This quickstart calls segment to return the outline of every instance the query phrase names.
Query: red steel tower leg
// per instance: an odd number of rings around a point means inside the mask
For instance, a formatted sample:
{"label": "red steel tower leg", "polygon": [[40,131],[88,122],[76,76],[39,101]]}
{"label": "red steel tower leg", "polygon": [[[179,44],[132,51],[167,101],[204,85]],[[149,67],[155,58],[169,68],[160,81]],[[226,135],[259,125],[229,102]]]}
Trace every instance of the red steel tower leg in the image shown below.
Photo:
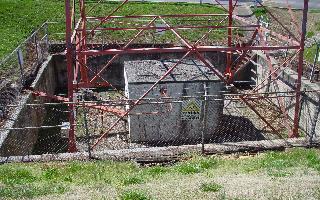
{"label": "red steel tower leg", "polygon": [[304,0],[303,18],[302,21],[302,29],[300,45],[299,59],[298,68],[298,79],[296,85],[296,101],[295,108],[294,125],[291,136],[289,137],[299,137],[299,122],[301,105],[301,84],[303,71],[304,53],[304,49],[306,32],[307,24],[308,10],[308,6],[309,0]]}
{"label": "red steel tower leg", "polygon": [[[70,0],[65,0],[65,5],[66,25],[66,54],[67,62],[68,82],[68,96],[69,102],[73,102],[73,68],[72,43],[71,39],[72,35],[72,20],[70,6]],[[75,133],[74,126],[75,122],[74,113],[74,103],[73,105],[72,103],[68,105],[69,111],[69,120],[70,124],[69,137],[68,150],[69,152],[73,152],[77,151],[75,140]]]}
{"label": "red steel tower leg", "polygon": [[[81,0],[80,3],[81,20],[82,22],[81,27],[82,29],[81,34],[81,38],[83,38],[83,40],[81,42],[81,49],[85,51],[87,50],[87,41],[86,24],[87,20],[86,17],[85,4],[84,0]],[[86,67],[87,65],[87,57],[86,55],[82,55],[81,54],[80,59],[82,63],[80,68],[81,74],[81,81],[87,83],[88,81],[88,72]]]}
{"label": "red steel tower leg", "polygon": [[[229,0],[229,8],[228,25],[228,47],[231,47],[232,45],[232,30],[233,16],[233,0]],[[227,79],[231,78],[232,74],[231,73],[232,55],[232,53],[233,52],[229,51],[227,53],[227,65],[225,74],[227,78]]]}

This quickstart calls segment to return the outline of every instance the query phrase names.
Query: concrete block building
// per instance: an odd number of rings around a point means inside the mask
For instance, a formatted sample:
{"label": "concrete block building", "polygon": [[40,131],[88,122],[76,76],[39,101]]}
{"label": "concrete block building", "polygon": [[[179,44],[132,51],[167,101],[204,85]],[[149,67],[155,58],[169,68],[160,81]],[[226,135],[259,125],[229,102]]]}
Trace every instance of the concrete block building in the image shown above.
{"label": "concrete block building", "polygon": [[[217,76],[201,63],[196,60],[190,59],[184,61],[180,64],[147,95],[143,101],[132,110],[128,118],[130,138],[132,142],[142,143],[163,144],[188,144],[201,142],[203,132],[206,138],[213,135],[219,119],[223,112],[223,103],[221,93],[224,85]],[[145,60],[141,61],[128,61],[124,63],[125,90],[126,96],[130,99],[137,99],[143,95],[163,74],[177,62],[177,60],[168,60],[164,61],[152,60]],[[206,102],[204,97],[205,93],[208,96]],[[156,102],[164,102],[162,103],[154,103]]]}

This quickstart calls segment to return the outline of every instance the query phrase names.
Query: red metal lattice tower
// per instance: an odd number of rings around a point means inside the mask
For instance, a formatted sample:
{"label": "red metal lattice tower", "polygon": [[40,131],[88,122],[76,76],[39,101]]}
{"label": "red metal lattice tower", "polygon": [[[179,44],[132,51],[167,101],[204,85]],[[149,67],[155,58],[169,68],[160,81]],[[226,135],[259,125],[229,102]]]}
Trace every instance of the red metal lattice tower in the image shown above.
{"label": "red metal lattice tower", "polygon": [[[302,30],[298,31],[301,35],[300,39],[295,37],[276,17],[269,13],[289,34],[283,35],[270,31],[273,36],[282,41],[286,41],[289,45],[268,45],[263,39],[262,33],[269,30],[236,15],[234,12],[239,0],[229,0],[227,10],[221,2],[215,0],[216,4],[221,6],[226,12],[223,14],[210,13],[206,14],[184,14],[154,15],[117,16],[114,14],[129,2],[125,0],[114,9],[114,10],[104,17],[87,17],[86,4],[85,0],[73,1],[73,9],[71,5],[71,0],[65,0],[66,16],[66,50],[68,77],[68,98],[69,102],[75,102],[74,92],[82,88],[87,88],[108,87],[112,86],[108,81],[102,78],[102,73],[120,56],[125,54],[180,53],[184,53],[181,59],[174,65],[138,99],[134,103],[127,111],[123,111],[93,104],[85,104],[84,106],[112,113],[118,116],[118,120],[94,143],[93,148],[115,127],[117,123],[130,113],[133,108],[140,103],[143,98],[162,80],[171,73],[184,58],[192,54],[213,72],[218,77],[227,84],[232,84],[234,72],[241,68],[241,64],[232,65],[232,55],[239,54],[239,62],[244,59],[249,51],[257,50],[262,51],[267,55],[268,65],[271,73],[270,76],[274,78],[279,74],[273,67],[269,55],[269,51],[276,50],[295,50],[299,57],[298,66],[298,78],[296,86],[295,101],[295,112],[293,128],[290,134],[291,137],[297,137],[299,126],[299,116],[301,93],[301,81],[303,70],[303,65],[304,43],[305,38],[308,7],[308,0],[304,0],[304,4],[302,26]],[[139,38],[144,31],[149,30],[155,30],[160,28],[153,25],[156,20],[162,21],[165,26],[159,29],[170,31],[180,40],[183,45],[179,45],[168,47],[132,48],[130,46],[135,39]],[[89,36],[94,38],[96,31],[121,31],[138,30],[137,34],[120,48],[104,49],[95,49],[90,47]],[[168,23],[167,19],[175,18],[180,19],[187,17],[207,17],[221,16],[228,18],[228,23],[226,26],[221,24],[204,26],[191,25],[173,26]],[[258,35],[260,40],[258,44],[246,46],[236,45],[233,44],[234,38],[233,30],[238,28],[254,29],[251,39],[254,40]],[[211,31],[218,29],[227,29],[227,45],[223,46],[201,45],[199,41],[209,35]],[[201,54],[204,52],[222,52],[226,53],[226,68],[224,72],[221,72]],[[73,152],[77,151],[75,137],[75,107],[73,103],[69,103],[69,119],[70,123],[69,140],[69,152]],[[104,27],[103,24],[115,19],[125,19],[129,20],[142,18],[149,19],[148,23],[143,26],[123,27],[114,23],[112,27]],[[183,28],[193,30],[206,28],[211,29],[196,42],[192,43],[175,30]],[[89,67],[87,62],[89,57],[111,55],[112,57],[99,72],[93,72]],[[260,112],[245,99],[251,96],[245,94],[240,96],[244,103],[251,109],[275,132],[277,132],[273,126],[267,121]],[[75,7],[77,1],[78,4],[80,17],[78,21],[74,21],[75,17],[77,13]],[[96,24],[92,27],[88,28],[88,19],[95,20]],[[239,26],[233,25],[236,20],[246,25]],[[283,115],[287,115],[285,106],[281,104]],[[267,9],[262,3],[259,3],[261,7]],[[290,60],[288,59],[282,63],[285,64]],[[295,20],[292,14],[292,21],[296,21]],[[94,74],[90,76],[89,71]],[[292,12],[289,6],[289,12]]]}

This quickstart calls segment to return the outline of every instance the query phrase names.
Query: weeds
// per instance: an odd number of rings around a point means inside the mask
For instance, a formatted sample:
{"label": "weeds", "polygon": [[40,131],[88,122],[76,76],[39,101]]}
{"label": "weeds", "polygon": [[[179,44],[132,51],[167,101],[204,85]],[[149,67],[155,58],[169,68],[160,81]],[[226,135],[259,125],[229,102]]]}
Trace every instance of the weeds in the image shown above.
{"label": "weeds", "polygon": [[304,55],[305,59],[309,62],[313,63],[314,61],[314,60],[316,53],[317,45],[313,45],[312,47],[308,48],[306,48]]}
{"label": "weeds", "polygon": [[258,18],[262,16],[266,17],[267,16],[267,12],[266,9],[262,8],[257,8],[253,10],[253,14]]}
{"label": "weeds", "polygon": [[136,176],[134,177],[128,177],[124,179],[123,184],[126,185],[136,184],[140,184],[144,182],[144,179],[141,177]]}
{"label": "weeds", "polygon": [[216,192],[220,191],[223,187],[222,186],[218,184],[213,182],[214,183],[203,183],[200,188],[203,192]]}
{"label": "weeds", "polygon": [[306,36],[307,38],[311,38],[316,34],[312,31],[309,31],[310,32],[307,32]]}
{"label": "weeds", "polygon": [[120,197],[121,200],[147,200],[151,199],[148,195],[141,191],[125,191]]}
{"label": "weeds", "polygon": [[206,158],[196,157],[188,161],[179,163],[175,166],[174,167],[177,172],[184,174],[191,174],[203,172],[205,170],[216,167],[217,165],[217,161],[213,158]]}

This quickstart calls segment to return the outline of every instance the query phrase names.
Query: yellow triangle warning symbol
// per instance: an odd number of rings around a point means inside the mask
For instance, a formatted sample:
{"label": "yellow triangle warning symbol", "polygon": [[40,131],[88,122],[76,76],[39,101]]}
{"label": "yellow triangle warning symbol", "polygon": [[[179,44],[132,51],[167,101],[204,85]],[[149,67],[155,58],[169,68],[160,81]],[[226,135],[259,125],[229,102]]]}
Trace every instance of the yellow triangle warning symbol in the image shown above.
{"label": "yellow triangle warning symbol", "polygon": [[200,112],[200,106],[196,103],[197,102],[191,101],[182,109],[182,112]]}

